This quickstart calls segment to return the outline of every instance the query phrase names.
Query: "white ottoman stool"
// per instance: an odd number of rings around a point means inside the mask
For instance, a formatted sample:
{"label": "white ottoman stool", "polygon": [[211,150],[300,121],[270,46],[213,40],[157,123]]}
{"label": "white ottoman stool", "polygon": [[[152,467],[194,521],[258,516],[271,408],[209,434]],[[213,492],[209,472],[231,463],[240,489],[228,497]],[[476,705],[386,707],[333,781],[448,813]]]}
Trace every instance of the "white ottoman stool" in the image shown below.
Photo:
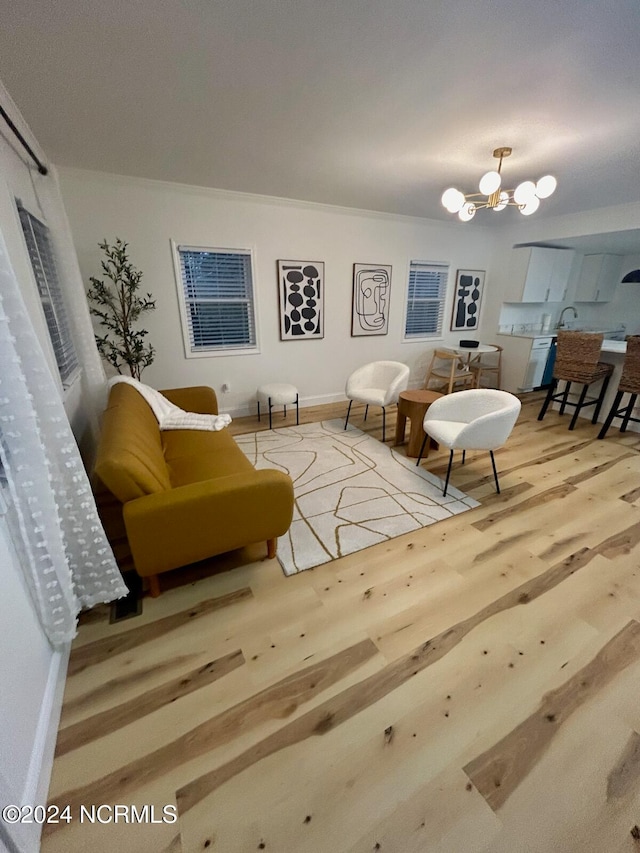
{"label": "white ottoman stool", "polygon": [[260,407],[261,402],[268,407],[269,417],[269,428],[272,429],[272,409],[273,405],[284,405],[284,415],[286,418],[286,408],[287,404],[296,404],[296,425],[299,425],[299,398],[297,388],[293,385],[285,383],[272,383],[260,386],[257,390],[258,412],[258,420],[260,421],[261,412]]}

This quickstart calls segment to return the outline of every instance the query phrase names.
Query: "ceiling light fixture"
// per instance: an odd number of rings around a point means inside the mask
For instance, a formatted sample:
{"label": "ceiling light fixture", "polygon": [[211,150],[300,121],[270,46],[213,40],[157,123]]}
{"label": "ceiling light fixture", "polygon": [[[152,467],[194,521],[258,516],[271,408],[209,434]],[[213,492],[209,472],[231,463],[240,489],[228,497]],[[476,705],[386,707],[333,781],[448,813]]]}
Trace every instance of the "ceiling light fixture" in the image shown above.
{"label": "ceiling light fixture", "polygon": [[457,213],[461,221],[470,221],[479,209],[488,208],[499,212],[508,206],[516,206],[523,215],[530,215],[538,209],[541,200],[548,197],[556,190],[557,180],[551,175],[545,175],[536,182],[524,181],[513,190],[501,190],[501,170],[503,158],[508,157],[512,152],[511,147],[501,147],[493,150],[493,157],[500,160],[496,170],[489,171],[480,179],[479,186],[480,192],[465,194],[455,188],[451,187],[444,192],[441,200],[444,207],[451,213]]}

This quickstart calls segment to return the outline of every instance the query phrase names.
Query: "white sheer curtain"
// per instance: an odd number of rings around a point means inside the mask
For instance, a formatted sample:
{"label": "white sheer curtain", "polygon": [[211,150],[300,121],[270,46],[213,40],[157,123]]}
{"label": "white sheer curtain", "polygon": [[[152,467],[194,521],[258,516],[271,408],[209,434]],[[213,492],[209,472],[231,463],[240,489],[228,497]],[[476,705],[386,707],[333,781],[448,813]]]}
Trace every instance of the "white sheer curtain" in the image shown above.
{"label": "white sheer curtain", "polygon": [[[43,628],[53,645],[65,644],[75,636],[78,612],[82,608],[114,600],[127,592],[98,516],[90,485],[55,382],[52,376],[24,305],[18,282],[12,269],[3,236],[0,232],[0,457],[9,488],[8,521]],[[87,367],[85,355],[80,353],[82,366]]]}

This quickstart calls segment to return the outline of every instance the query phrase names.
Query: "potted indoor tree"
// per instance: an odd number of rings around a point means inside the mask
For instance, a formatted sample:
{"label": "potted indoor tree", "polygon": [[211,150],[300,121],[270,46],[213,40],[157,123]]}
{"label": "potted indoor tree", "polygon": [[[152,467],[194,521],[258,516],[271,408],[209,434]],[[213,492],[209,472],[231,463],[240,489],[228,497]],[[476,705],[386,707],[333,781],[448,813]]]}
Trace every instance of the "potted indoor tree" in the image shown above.
{"label": "potted indoor tree", "polygon": [[90,313],[97,318],[106,332],[102,335],[96,334],[96,343],[101,356],[121,374],[126,366],[133,378],[139,380],[143,370],[154,361],[155,349],[144,341],[148,330],[135,328],[135,324],[144,313],[156,308],[150,293],[139,295],[142,272],[136,269],[129,260],[127,252],[128,244],[117,237],[114,245],[110,246],[106,240],[99,244],[106,257],[101,262],[104,278],[90,277],[91,286],[87,292]]}

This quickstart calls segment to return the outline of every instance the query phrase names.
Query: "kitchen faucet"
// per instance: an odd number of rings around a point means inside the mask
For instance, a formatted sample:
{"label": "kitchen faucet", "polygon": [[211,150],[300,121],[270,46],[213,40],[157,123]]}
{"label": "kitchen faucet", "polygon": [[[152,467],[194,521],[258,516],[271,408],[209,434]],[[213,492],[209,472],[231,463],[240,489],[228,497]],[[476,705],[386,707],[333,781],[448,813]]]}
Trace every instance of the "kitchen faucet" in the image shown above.
{"label": "kitchen faucet", "polygon": [[567,310],[572,310],[574,314],[574,319],[577,319],[578,315],[577,311],[574,306],[567,306],[562,310],[557,326],[557,330],[565,327],[564,319],[564,315]]}

